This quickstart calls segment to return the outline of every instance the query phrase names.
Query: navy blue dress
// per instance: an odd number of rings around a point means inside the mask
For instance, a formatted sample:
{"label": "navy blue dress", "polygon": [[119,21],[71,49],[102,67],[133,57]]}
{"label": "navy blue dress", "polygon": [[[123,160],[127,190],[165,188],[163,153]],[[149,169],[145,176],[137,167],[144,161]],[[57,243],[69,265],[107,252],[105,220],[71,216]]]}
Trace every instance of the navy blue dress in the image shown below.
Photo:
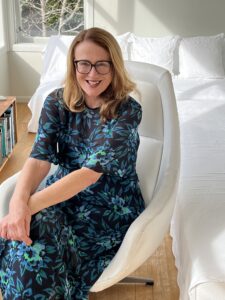
{"label": "navy blue dress", "polygon": [[33,216],[31,222],[31,231],[30,235],[33,242],[31,246],[27,246],[22,242],[0,240],[0,286],[5,299],[30,299],[35,300],[58,299],[69,299],[87,300],[89,290],[110,262],[120,246],[126,232],[130,225],[144,209],[144,203],[141,193],[135,168],[139,139],[137,128],[141,120],[141,106],[131,97],[121,105],[118,111],[118,117],[102,123],[100,119],[99,109],[91,109],[86,107],[84,111],[75,113],[66,109],[63,103],[63,89],[58,89],[51,93],[45,101],[39,123],[39,128],[33,148],[30,156],[40,160],[45,160],[58,165],[56,172],[47,179],[47,186],[73,171],[85,167],[103,173],[99,180],[69,200],[43,210]]}

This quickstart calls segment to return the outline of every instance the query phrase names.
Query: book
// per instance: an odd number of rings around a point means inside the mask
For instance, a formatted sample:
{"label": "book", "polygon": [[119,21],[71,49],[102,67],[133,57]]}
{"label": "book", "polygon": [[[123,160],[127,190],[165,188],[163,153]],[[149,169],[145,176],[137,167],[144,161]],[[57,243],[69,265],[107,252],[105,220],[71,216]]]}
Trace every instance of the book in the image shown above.
{"label": "book", "polygon": [[14,139],[15,134],[14,129],[13,110],[13,108],[14,107],[10,106],[3,115],[3,116],[7,118],[7,131],[8,147],[9,148],[8,151],[9,153],[12,152],[13,147],[15,143],[15,137]]}
{"label": "book", "polygon": [[2,157],[6,157],[6,144],[5,129],[5,124],[4,120],[0,118],[0,122],[1,136],[2,137],[1,140],[1,149]]}
{"label": "book", "polygon": [[4,116],[0,117],[0,122],[4,123],[3,124],[4,129],[5,145],[5,156],[8,156],[10,152],[10,136],[9,121],[7,117],[3,115]]}
{"label": "book", "polygon": [[3,161],[2,145],[2,129],[0,126],[0,167]]}

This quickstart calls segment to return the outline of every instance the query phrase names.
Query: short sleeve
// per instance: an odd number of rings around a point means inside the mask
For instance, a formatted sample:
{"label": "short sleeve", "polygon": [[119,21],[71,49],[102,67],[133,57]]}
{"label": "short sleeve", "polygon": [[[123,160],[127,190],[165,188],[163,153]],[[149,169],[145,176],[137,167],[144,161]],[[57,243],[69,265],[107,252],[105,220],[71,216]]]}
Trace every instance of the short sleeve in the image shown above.
{"label": "short sleeve", "polygon": [[54,91],[47,97],[44,103],[39,120],[39,125],[38,130],[32,150],[29,156],[37,159],[45,160],[58,165],[57,150],[57,143],[60,124],[59,115],[59,99],[57,99],[57,93],[58,92]]}
{"label": "short sleeve", "polygon": [[90,141],[90,145],[87,157],[82,166],[95,170],[97,172],[104,173],[110,175],[122,177],[131,176],[136,176],[136,166],[137,152],[139,144],[138,126],[141,120],[142,114],[141,106],[133,99],[129,97],[129,101],[125,102],[120,109],[118,117],[107,122],[96,131],[94,137]]}

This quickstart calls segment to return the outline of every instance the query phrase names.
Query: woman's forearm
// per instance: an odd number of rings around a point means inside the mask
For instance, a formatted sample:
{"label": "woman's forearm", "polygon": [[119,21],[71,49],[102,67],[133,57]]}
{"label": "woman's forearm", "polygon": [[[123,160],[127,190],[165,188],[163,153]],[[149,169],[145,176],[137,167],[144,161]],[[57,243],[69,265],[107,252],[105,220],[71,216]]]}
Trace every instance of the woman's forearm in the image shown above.
{"label": "woman's forearm", "polygon": [[35,193],[31,196],[28,204],[32,215],[43,209],[64,201],[69,199],[95,182],[100,178],[101,174],[89,169],[85,168],[80,169],[75,171],[67,175],[51,185],[42,190]]}
{"label": "woman's forearm", "polygon": [[29,199],[31,194],[34,193],[34,192],[42,180],[47,174],[50,168],[50,163],[45,161],[41,161],[36,159],[30,158],[28,158],[24,165],[24,166],[20,174],[12,197],[10,203],[10,208],[20,204],[21,202],[23,203],[27,203]]}

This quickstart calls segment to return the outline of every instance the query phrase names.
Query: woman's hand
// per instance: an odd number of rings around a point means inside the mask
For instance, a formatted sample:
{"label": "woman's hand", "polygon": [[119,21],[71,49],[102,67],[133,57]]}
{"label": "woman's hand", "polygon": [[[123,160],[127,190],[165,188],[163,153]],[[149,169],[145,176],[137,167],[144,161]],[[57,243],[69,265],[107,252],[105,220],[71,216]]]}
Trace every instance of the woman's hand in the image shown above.
{"label": "woman's hand", "polygon": [[22,241],[28,245],[31,245],[32,241],[29,237],[30,233],[30,229],[31,213],[29,208],[27,204],[25,203],[21,203],[16,205],[10,206],[10,208],[9,212],[0,222],[0,237],[4,238],[5,239]]}
{"label": "woman's hand", "polygon": [[[40,183],[47,174],[51,166],[49,162],[36,159],[32,158],[28,158],[26,161],[17,181],[15,189],[9,204],[9,212],[0,222],[0,237],[7,239],[14,240],[22,241],[28,245],[32,244],[32,240],[29,238],[30,232],[31,210],[28,205],[29,200],[31,195],[35,192]],[[35,176],[32,175],[35,174]]]}

